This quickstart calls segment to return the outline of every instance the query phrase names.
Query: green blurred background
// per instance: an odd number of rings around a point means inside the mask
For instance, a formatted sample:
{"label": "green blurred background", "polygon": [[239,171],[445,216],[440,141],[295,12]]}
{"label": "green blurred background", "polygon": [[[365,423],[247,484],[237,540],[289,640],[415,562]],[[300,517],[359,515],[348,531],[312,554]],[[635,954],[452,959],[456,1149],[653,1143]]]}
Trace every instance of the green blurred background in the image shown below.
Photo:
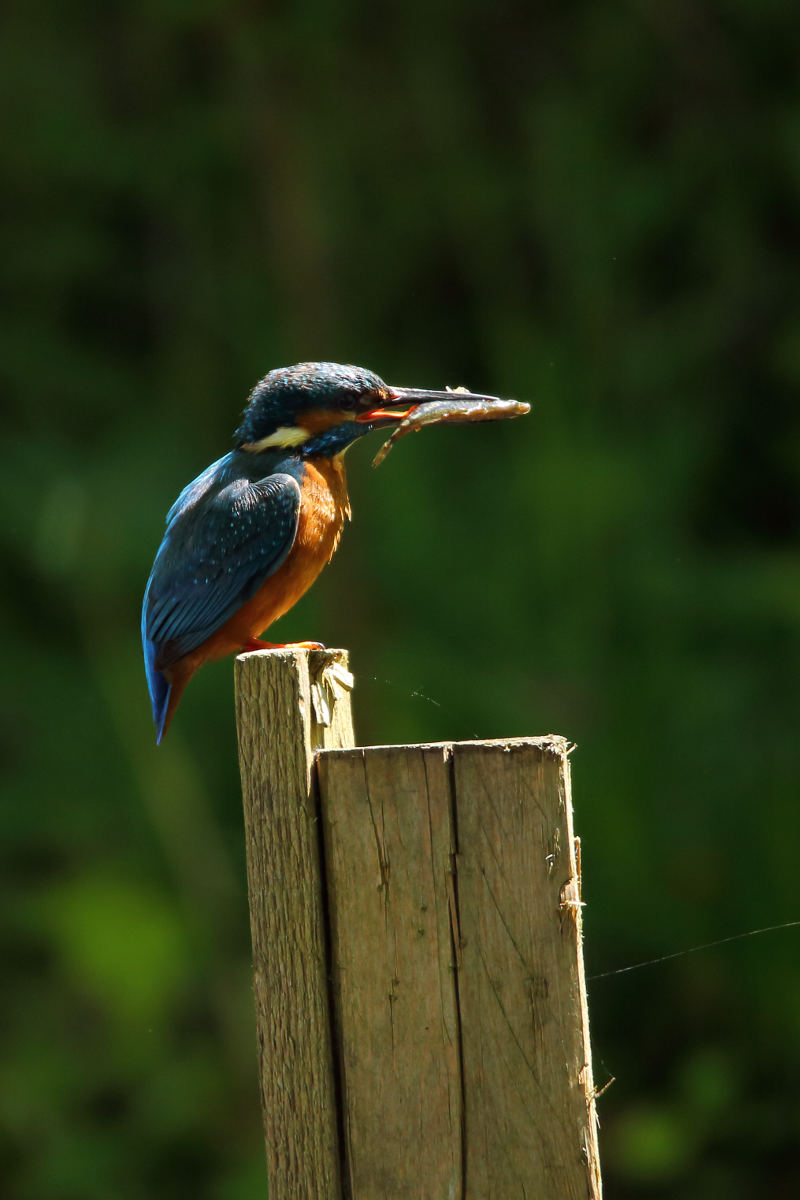
{"label": "green blurred background", "polygon": [[[349,455],[354,521],[332,566],[275,633],[350,647],[357,676],[356,720],[363,743],[561,732],[580,744],[573,758],[577,827],[583,839],[589,975],[797,917],[800,659],[800,287],[800,108],[794,7],[774,0],[553,5],[408,2],[383,9],[357,0],[260,5],[209,0],[142,0],[136,5],[10,0],[0,54],[5,118],[2,255],[6,305],[0,331],[6,450],[2,475],[5,640],[0,827],[0,1183],[11,1200],[254,1200],[265,1195],[249,978],[248,931],[230,660],[205,669],[190,686],[165,746],[155,749],[138,642],[139,600],[169,505],[186,481],[225,450],[250,386],[271,367],[314,358],[359,362],[399,385],[471,387],[533,401],[531,418],[493,427],[436,429],[404,442],[375,473],[365,444]],[[596,1082],[615,1081],[600,1101],[602,1163],[608,1196],[727,1200],[799,1194],[800,934],[789,928],[590,983]]]}

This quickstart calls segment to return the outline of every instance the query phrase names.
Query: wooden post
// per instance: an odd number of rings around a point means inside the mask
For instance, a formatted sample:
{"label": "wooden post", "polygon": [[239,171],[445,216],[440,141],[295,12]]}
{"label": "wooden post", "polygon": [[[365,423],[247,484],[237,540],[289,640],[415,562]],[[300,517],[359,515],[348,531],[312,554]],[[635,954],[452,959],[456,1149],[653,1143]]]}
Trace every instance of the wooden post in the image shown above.
{"label": "wooden post", "polygon": [[[264,1110],[272,1200],[339,1200],[497,1200],[526,1195],[541,1200],[599,1200],[601,1193],[581,941],[580,881],[572,823],[567,742],[559,737],[415,746],[341,748],[353,740],[347,719],[335,735],[291,725],[287,705],[310,719],[301,658],[283,651],[238,659],[240,746],[245,805],[261,815],[246,818]],[[264,701],[284,715],[272,738],[245,732],[265,725]],[[304,852],[281,850],[295,845],[298,827],[305,833]],[[320,817],[325,864],[320,859],[314,812]],[[319,744],[316,792],[311,767],[315,741]],[[276,744],[293,726],[296,745]]]}
{"label": "wooden post", "polygon": [[346,655],[342,651],[279,650],[238,656],[235,666],[238,735],[243,794],[261,1094],[272,1200],[338,1199],[341,1195],[336,1096],[328,996],[321,851],[312,773],[314,751],[322,746],[351,745],[353,738],[347,682]]}

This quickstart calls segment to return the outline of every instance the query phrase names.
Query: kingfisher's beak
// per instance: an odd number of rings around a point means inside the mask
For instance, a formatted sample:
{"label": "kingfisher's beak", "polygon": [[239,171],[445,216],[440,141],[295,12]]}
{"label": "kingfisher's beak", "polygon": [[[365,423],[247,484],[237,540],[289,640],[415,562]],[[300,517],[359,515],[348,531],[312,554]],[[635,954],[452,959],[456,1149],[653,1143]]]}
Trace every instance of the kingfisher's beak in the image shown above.
{"label": "kingfisher's beak", "polygon": [[355,419],[358,423],[384,422],[399,422],[407,416],[420,404],[440,401],[451,400],[455,394],[465,400],[480,401],[486,403],[497,401],[498,397],[475,394],[462,389],[441,391],[409,388],[394,388],[390,389],[391,395],[389,400],[385,401],[382,406],[357,415]]}
{"label": "kingfisher's beak", "polygon": [[383,400],[382,405],[356,415],[355,419],[358,423],[389,422],[398,422],[405,418],[420,401],[407,398],[403,389],[391,389],[389,397]]}

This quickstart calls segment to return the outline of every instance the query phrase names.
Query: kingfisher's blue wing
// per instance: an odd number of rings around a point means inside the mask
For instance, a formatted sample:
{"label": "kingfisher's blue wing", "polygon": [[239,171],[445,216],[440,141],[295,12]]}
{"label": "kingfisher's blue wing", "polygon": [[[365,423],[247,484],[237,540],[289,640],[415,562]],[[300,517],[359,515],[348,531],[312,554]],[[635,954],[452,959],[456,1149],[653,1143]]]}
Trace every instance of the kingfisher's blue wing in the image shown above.
{"label": "kingfisher's blue wing", "polygon": [[300,487],[295,477],[277,472],[263,479],[231,478],[223,458],[189,485],[169,512],[167,529],[148,581],[142,610],[142,637],[148,682],[159,741],[169,700],[169,686],[161,671],[203,643],[255,594],[261,585],[286,559],[296,535],[300,502]]}

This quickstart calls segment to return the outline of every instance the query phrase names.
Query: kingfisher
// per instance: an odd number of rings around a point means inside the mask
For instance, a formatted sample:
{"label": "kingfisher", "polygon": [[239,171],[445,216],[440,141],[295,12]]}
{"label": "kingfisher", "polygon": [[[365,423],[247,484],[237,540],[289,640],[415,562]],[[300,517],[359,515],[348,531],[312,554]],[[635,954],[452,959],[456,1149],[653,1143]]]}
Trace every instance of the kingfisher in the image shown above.
{"label": "kingfisher", "polygon": [[144,660],[158,744],[163,739],[188,681],[205,662],[243,651],[286,646],[319,647],[317,642],[269,643],[258,637],[306,592],[336,551],[350,509],[343,457],[350,445],[371,431],[400,423],[416,405],[453,399],[451,392],[389,386],[375,373],[357,366],[318,362],[271,370],[252,390],[234,437],[234,448],[185,487],[166,515],[166,528],[145,589],[141,625]]}

